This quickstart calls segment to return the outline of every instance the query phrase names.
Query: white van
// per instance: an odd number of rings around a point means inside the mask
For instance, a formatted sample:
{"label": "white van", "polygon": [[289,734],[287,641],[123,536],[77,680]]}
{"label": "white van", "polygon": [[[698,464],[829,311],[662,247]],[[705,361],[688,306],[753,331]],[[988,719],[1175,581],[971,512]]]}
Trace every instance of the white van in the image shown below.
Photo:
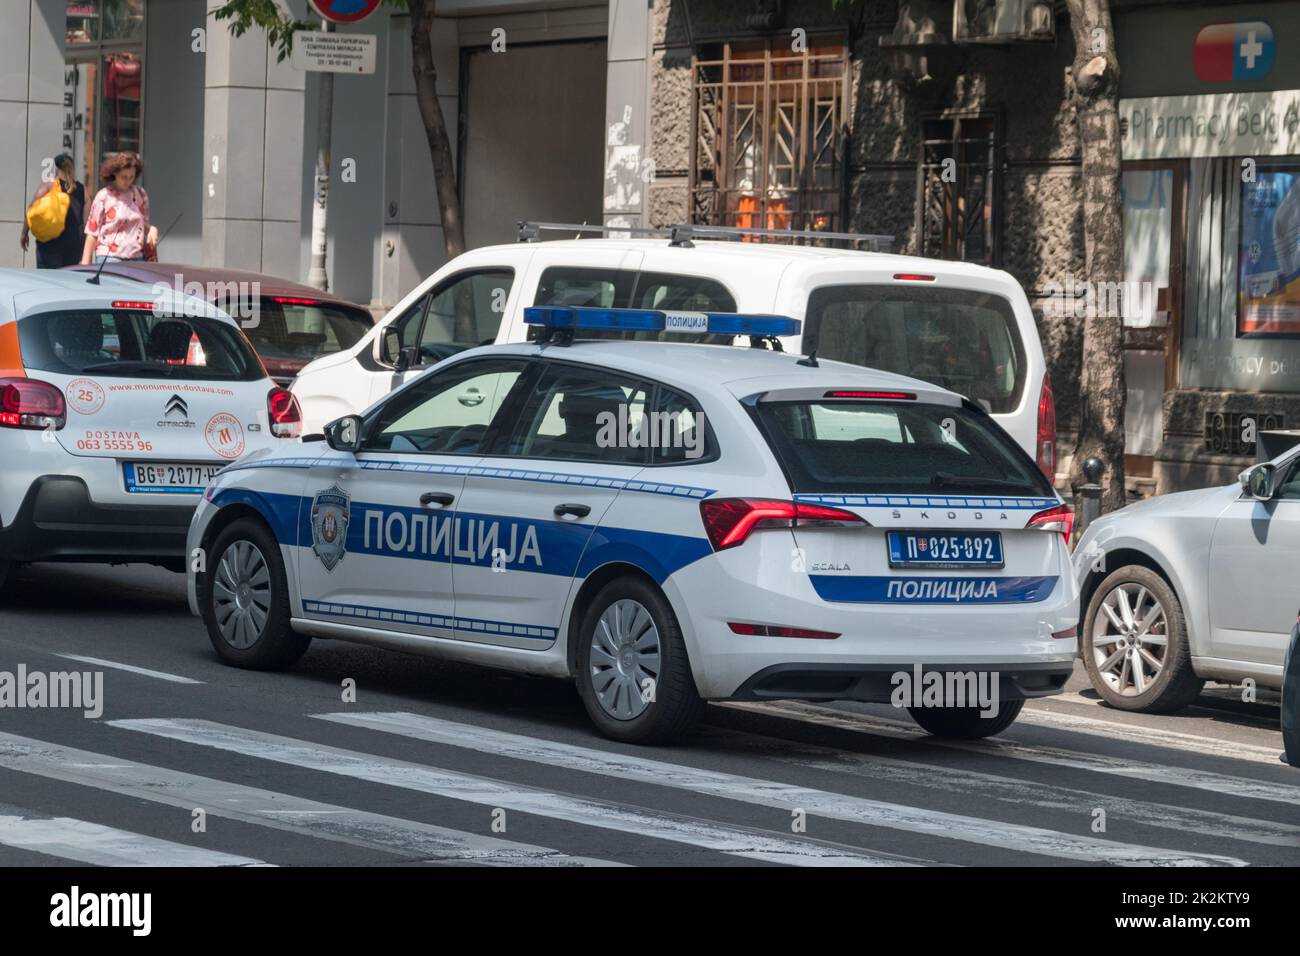
{"label": "white van", "polygon": [[[802,334],[781,339],[785,351],[844,361],[919,378],[959,393],[982,405],[1053,481],[1056,467],[1056,429],[1053,397],[1035,321],[1023,289],[1009,273],[971,264],[834,248],[677,238],[667,239],[570,239],[483,247],[456,257],[417,287],[351,349],[320,358],[303,369],[291,388],[303,407],[305,433],[319,433],[328,421],[365,409],[400,384],[454,353],[480,344],[525,342],[531,338],[523,314],[528,305],[559,305],[774,314],[802,320]],[[664,333],[610,332],[602,337],[653,338]],[[462,403],[473,405],[477,396],[465,395]]]}

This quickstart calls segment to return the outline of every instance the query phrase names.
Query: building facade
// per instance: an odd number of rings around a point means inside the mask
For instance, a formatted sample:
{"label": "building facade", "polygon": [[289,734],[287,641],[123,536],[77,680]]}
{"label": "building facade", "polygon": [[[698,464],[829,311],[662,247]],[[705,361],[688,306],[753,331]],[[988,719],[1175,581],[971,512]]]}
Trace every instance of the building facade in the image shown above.
{"label": "building facade", "polygon": [[[1048,355],[1065,452],[1077,417],[1082,311],[1093,306],[1123,311],[1129,402],[1126,469],[1139,493],[1161,492],[1229,480],[1255,456],[1255,431],[1300,424],[1300,41],[1300,6],[1285,2],[1198,3],[1185,0],[1112,0],[1124,134],[1125,283],[1086,293],[1078,132],[1071,92],[1074,43],[1063,3],[1027,0],[439,0],[433,35],[439,97],[455,151],[468,244],[512,241],[516,219],[650,226],[689,221],[889,234],[897,251],[980,262],[1010,271],[1031,295]],[[105,152],[140,148],[165,258],[301,277],[307,276],[320,96],[319,75],[280,61],[256,30],[237,40],[210,15],[216,0],[3,0],[19,28],[0,35],[0,125],[11,148],[0,157],[0,226],[18,233],[24,208],[55,152],[72,152],[89,183]],[[334,81],[329,276],[332,290],[382,311],[443,261],[443,244],[427,146],[411,79],[409,17],[386,5],[369,19],[340,30],[376,36],[376,70]],[[0,265],[33,265],[14,241],[0,242]],[[297,17],[307,18],[306,0],[278,0]]]}

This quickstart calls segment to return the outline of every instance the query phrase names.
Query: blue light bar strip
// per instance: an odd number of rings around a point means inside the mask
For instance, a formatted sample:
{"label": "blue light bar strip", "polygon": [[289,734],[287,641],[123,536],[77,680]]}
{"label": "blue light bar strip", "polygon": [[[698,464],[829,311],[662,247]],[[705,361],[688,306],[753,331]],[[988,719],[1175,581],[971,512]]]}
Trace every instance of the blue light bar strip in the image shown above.
{"label": "blue light bar strip", "polygon": [[801,321],[783,316],[767,315],[556,306],[533,306],[525,309],[525,323],[554,329],[635,331],[750,336],[790,336],[800,334]]}

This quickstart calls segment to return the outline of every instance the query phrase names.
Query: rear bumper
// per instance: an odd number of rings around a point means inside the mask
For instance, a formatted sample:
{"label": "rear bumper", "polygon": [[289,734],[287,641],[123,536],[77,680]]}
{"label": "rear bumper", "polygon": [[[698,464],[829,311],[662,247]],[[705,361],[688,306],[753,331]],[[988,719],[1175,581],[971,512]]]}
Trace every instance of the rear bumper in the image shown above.
{"label": "rear bumper", "polygon": [[75,476],[47,475],[34,479],[12,521],[0,528],[0,559],[14,561],[56,561],[142,562],[180,564],[184,560],[186,532],[194,511],[194,503],[175,505],[106,505],[93,502],[84,479]]}
{"label": "rear bumper", "polygon": [[[732,696],[739,700],[798,699],[807,700],[847,700],[875,703],[890,703],[897,688],[903,686],[903,679],[894,677],[899,674],[914,678],[916,671],[898,664],[847,664],[792,663],[768,666],[745,681]],[[1007,701],[1043,697],[1061,692],[1072,673],[1072,662],[1014,663],[977,665],[928,663],[920,668],[922,674],[939,673],[949,683],[946,675],[974,675],[980,686],[996,687],[996,700]],[[908,686],[924,686],[914,679]]]}

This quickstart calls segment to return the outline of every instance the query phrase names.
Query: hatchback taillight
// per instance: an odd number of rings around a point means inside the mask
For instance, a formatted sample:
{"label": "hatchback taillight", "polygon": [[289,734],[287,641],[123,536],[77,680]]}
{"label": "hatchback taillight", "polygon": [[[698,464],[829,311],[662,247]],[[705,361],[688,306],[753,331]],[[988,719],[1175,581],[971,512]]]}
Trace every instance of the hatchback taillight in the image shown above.
{"label": "hatchback taillight", "polygon": [[301,436],[302,426],[302,413],[297,398],[286,389],[275,387],[268,395],[268,413],[272,435],[281,438],[295,438]]}
{"label": "hatchback taillight", "polygon": [[66,407],[62,391],[50,384],[39,380],[0,378],[0,427],[44,430],[49,428],[62,429],[66,423]]}
{"label": "hatchback taillight", "polygon": [[1062,504],[1037,513],[1030,518],[1026,526],[1027,529],[1034,529],[1061,533],[1067,542],[1069,541],[1074,519],[1074,513],[1068,505]]}
{"label": "hatchback taillight", "polygon": [[1055,483],[1057,430],[1053,391],[1049,377],[1045,374],[1043,380],[1038,407],[1036,453],[1036,459],[1039,467],[1050,482]]}
{"label": "hatchback taillight", "polygon": [[755,529],[765,527],[834,526],[866,525],[865,520],[851,512],[819,505],[792,501],[742,498],[723,498],[700,502],[701,516],[710,541],[716,551],[741,545]]}

